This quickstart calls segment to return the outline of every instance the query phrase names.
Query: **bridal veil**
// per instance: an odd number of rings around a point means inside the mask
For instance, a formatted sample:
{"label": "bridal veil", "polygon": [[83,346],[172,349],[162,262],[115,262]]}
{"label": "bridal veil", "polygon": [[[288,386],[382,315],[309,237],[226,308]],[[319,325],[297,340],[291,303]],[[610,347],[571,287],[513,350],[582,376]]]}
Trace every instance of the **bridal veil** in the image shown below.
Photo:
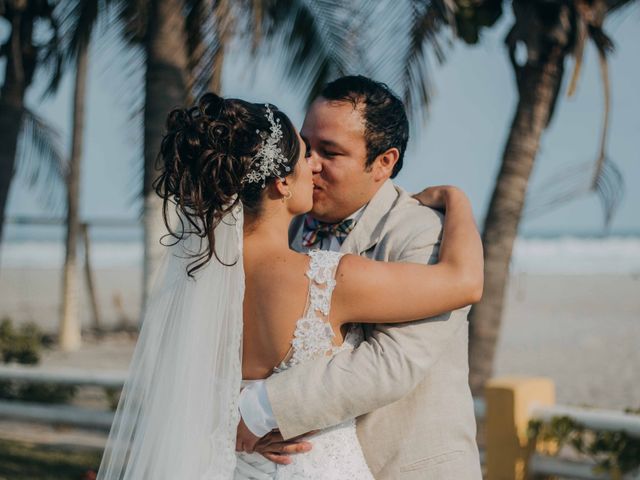
{"label": "bridal veil", "polygon": [[187,276],[186,267],[193,259],[188,254],[200,251],[200,238],[195,235],[188,236],[169,248],[159,271],[143,317],[143,323],[130,367],[129,375],[123,389],[98,475],[98,480],[198,480],[231,479],[235,466],[235,448],[236,430],[239,417],[237,405],[241,382],[241,355],[243,320],[244,273],[242,259],[243,210],[240,204],[225,216],[215,229],[217,257],[229,266],[224,265],[214,257],[191,278]]}

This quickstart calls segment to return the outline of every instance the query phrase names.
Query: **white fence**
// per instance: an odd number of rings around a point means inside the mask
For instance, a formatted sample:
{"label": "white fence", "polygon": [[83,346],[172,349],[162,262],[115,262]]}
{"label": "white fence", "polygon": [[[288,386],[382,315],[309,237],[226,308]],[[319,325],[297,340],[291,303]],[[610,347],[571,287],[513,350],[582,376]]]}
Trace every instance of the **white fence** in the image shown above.
{"label": "white fence", "polygon": [[[611,410],[591,409],[553,404],[554,386],[548,379],[529,379],[521,377],[491,380],[487,388],[486,399],[474,398],[474,409],[477,419],[484,424],[486,439],[486,450],[480,455],[487,463],[487,480],[510,479],[518,480],[547,476],[591,480],[602,480],[612,478],[607,474],[595,473],[592,463],[564,459],[527,451],[522,444],[523,431],[531,420],[549,421],[555,417],[568,417],[586,428],[596,431],[624,431],[630,436],[640,438],[640,416]],[[109,430],[114,412],[88,409],[67,405],[49,405],[7,401],[0,401],[0,418],[50,424],[62,424],[85,429]],[[71,369],[46,369],[30,367],[0,366],[0,381],[18,381],[83,386],[95,386],[113,389],[122,388],[127,373]],[[516,442],[515,447],[508,442]]]}
{"label": "white fence", "polygon": [[[631,437],[640,438],[640,416],[613,410],[591,409],[559,405],[535,409],[532,413],[532,419],[548,422],[555,417],[567,417],[586,428],[595,431],[624,432]],[[530,476],[536,476],[553,475],[570,478],[591,480],[610,479],[611,475],[594,472],[594,463],[586,462],[579,462],[552,457],[539,454],[535,454],[529,459],[528,470]],[[635,477],[629,475],[623,478],[640,478],[640,474]]]}
{"label": "white fence", "polygon": [[[109,430],[113,417],[113,412],[66,405],[42,404],[28,402],[0,401],[0,418],[38,423],[67,425],[87,429]],[[19,381],[35,383],[47,383],[60,385],[95,386],[112,389],[121,389],[126,378],[126,372],[113,372],[73,369],[45,369],[34,367],[8,366],[0,366],[0,381]]]}

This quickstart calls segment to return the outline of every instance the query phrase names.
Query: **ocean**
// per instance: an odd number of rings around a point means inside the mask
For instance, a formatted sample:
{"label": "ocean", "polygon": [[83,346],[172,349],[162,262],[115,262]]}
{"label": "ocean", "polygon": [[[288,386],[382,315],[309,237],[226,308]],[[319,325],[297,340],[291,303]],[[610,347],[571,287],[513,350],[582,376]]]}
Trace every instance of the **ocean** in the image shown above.
{"label": "ocean", "polygon": [[[640,236],[583,237],[573,236],[560,236],[556,237],[522,237],[517,239],[511,264],[511,273],[552,274],[640,274]],[[0,268],[19,268],[56,269],[62,266],[64,258],[64,246],[61,240],[25,240],[10,239],[0,246]],[[94,268],[134,268],[142,266],[143,248],[141,240],[121,239],[94,241],[91,246],[91,260]]]}

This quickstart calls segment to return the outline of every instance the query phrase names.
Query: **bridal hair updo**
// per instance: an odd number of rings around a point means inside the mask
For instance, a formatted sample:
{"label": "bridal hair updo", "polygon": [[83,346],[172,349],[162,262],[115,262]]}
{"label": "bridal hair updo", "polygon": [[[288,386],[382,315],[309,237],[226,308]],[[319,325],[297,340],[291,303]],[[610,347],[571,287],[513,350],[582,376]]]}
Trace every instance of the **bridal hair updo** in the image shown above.
{"label": "bridal hair updo", "polygon": [[[283,178],[293,172],[300,153],[300,144],[294,127],[289,118],[275,106],[269,105],[276,121],[280,122],[282,133],[278,146],[288,163],[280,166],[278,174],[265,178],[266,188],[260,183],[245,181],[254,159],[264,143],[261,133],[269,135],[271,125],[266,115],[267,111],[265,104],[256,104],[237,99],[226,99],[212,93],[206,93],[192,107],[175,109],[169,113],[158,159],[160,174],[154,183],[154,189],[163,200],[163,217],[170,236],[178,241],[192,234],[208,240],[208,245],[195,255],[196,259],[188,268],[189,275],[215,257],[224,264],[217,255],[215,249],[214,230],[225,215],[241,201],[246,215],[255,216],[260,215],[264,191],[278,178]],[[180,229],[173,228],[169,219],[169,209],[175,209],[180,222]]]}

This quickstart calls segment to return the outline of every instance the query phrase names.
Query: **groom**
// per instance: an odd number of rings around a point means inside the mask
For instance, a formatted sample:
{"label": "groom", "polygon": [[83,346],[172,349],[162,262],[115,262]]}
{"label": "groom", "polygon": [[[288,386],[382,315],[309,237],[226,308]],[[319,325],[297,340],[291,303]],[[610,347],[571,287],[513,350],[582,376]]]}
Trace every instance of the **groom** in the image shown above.
{"label": "groom", "polygon": [[[288,453],[304,451],[305,444],[286,443],[282,441],[356,417],[358,437],[373,475],[380,480],[406,479],[481,480],[472,397],[468,385],[468,325],[466,308],[414,323],[387,325],[364,325],[367,338],[356,350],[305,363],[247,387],[241,396],[240,406],[243,422],[238,441],[279,463],[286,463]],[[329,83],[310,107],[300,133],[307,145],[309,160],[314,173],[314,205],[311,214],[293,221],[290,231],[291,247],[299,251],[317,248],[342,251],[378,260],[429,263],[436,263],[443,218],[433,210],[420,204],[391,181],[401,169],[408,138],[408,122],[402,102],[383,84],[361,76],[347,76]]]}

